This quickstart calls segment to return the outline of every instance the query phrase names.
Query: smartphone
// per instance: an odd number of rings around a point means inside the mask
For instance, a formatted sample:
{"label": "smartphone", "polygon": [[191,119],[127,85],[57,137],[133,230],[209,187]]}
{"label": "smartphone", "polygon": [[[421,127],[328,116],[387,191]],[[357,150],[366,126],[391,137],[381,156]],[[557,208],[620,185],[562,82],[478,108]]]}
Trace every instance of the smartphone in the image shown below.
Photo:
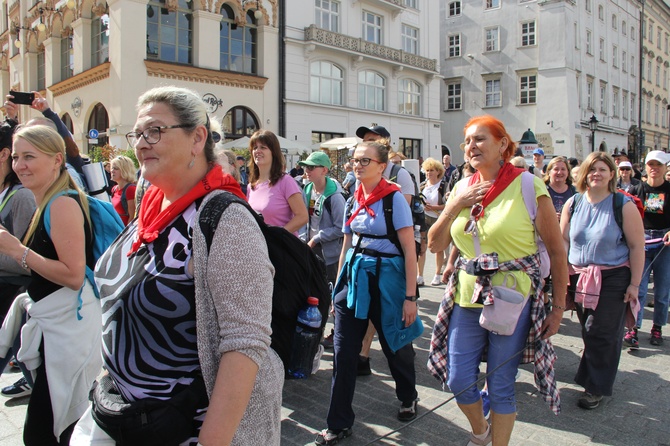
{"label": "smartphone", "polygon": [[32,105],[33,101],[34,101],[35,97],[34,93],[13,91],[10,90],[9,95],[13,96],[12,102],[16,104],[28,105]]}

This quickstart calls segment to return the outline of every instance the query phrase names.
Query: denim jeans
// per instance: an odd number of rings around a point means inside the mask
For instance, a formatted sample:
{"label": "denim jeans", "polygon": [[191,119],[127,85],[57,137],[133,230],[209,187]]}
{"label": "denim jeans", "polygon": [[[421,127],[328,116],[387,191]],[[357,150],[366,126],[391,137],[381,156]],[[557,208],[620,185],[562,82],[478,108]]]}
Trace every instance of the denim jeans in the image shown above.
{"label": "denim jeans", "polygon": [[[454,305],[449,324],[448,343],[449,352],[448,359],[448,384],[453,394],[464,392],[455,398],[459,404],[475,404],[481,397],[475,382],[479,373],[479,366],[484,349],[488,344],[487,361],[487,374],[499,366],[501,367],[487,377],[488,388],[491,404],[491,410],[499,414],[510,414],[516,412],[516,401],[514,392],[515,378],[521,358],[521,350],[525,347],[531,323],[530,312],[531,306],[528,299],[519,319],[515,332],[509,336],[493,334],[479,325],[479,319],[482,308],[463,308],[458,305]],[[500,366],[503,362],[516,355],[516,358]]]}
{"label": "denim jeans", "polygon": [[642,279],[641,279],[638,298],[640,303],[640,308],[637,318],[637,326],[639,329],[642,325],[644,311],[648,290],[648,284],[651,271],[654,273],[654,305],[653,324],[660,326],[666,325],[668,318],[668,313],[670,298],[670,247],[662,246],[645,251],[645,261]]}

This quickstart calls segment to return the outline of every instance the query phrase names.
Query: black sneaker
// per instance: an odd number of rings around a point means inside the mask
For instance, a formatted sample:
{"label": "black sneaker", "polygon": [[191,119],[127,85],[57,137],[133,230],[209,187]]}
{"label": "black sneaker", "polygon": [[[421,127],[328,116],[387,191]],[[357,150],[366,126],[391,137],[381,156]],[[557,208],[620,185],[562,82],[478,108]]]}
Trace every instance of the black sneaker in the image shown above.
{"label": "black sneaker", "polygon": [[663,344],[662,331],[661,327],[655,325],[651,330],[651,333],[650,344],[654,346],[659,346]]}
{"label": "black sneaker", "polygon": [[359,355],[358,361],[357,372],[357,376],[368,376],[372,374],[370,364],[370,358]]}
{"label": "black sneaker", "polygon": [[638,328],[633,328],[628,330],[624,336],[623,341],[623,345],[630,348],[631,350],[635,350],[639,349],[638,334]]}
{"label": "black sneaker", "polygon": [[1,390],[0,393],[4,396],[11,398],[17,398],[31,395],[32,391],[32,387],[28,384],[25,378],[21,378],[12,385],[6,387]]}
{"label": "black sneaker", "polygon": [[588,392],[584,392],[583,396],[579,398],[578,402],[578,406],[584,409],[590,410],[594,409],[598,407],[603,397],[602,395],[595,395]]}
{"label": "black sneaker", "polygon": [[329,350],[334,348],[334,331],[332,328],[331,331],[330,335],[326,336],[321,342],[321,344],[324,348]]}
{"label": "black sneaker", "polygon": [[397,416],[398,420],[405,422],[407,422],[415,419],[417,415],[417,404],[419,400],[418,398],[408,403],[402,403]]}

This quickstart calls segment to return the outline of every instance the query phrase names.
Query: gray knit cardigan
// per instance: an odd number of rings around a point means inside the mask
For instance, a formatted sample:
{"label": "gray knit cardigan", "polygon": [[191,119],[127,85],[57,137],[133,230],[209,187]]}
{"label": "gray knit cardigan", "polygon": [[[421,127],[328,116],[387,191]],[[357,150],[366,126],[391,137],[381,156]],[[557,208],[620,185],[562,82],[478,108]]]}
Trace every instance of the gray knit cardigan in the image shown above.
{"label": "gray knit cardigan", "polygon": [[[209,396],[211,397],[221,357],[226,352],[235,351],[243,353],[255,362],[259,367],[250,401],[233,440],[233,445],[280,445],[282,391],[284,380],[283,366],[277,354],[270,348],[272,296],[274,268],[269,260],[267,246],[259,227],[248,210],[239,204],[232,204],[223,212],[212,242],[208,257],[206,242],[198,224],[200,213],[209,199],[222,191],[215,191],[208,195],[201,206],[193,226],[194,272],[196,295],[196,316],[198,352],[203,375]],[[236,376],[230,376],[225,384],[236,385]]]}

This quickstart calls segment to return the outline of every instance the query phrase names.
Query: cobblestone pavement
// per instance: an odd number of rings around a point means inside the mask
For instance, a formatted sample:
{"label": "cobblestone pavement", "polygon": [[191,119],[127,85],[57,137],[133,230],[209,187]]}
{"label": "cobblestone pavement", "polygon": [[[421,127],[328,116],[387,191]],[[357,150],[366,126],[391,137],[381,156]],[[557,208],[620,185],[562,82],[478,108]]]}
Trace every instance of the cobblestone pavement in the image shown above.
{"label": "cobblestone pavement", "polygon": [[[562,414],[556,417],[539,395],[534,385],[531,365],[522,365],[516,386],[518,414],[511,445],[571,446],[588,444],[632,446],[670,446],[670,329],[666,330],[666,345],[659,347],[649,345],[652,308],[647,308],[638,351],[623,350],[613,397],[606,397],[597,410],[585,411],[577,407],[577,400],[583,389],[572,382],[582,351],[579,325],[576,317],[566,313],[559,334],[552,338],[557,352],[556,375],[562,399]],[[467,443],[469,426],[454,401],[446,402],[453,394],[441,390],[438,381],[430,375],[425,367],[432,328],[444,287],[423,286],[421,290],[420,315],[427,329],[415,343],[418,393],[420,398],[418,419],[408,425],[395,419],[399,403],[395,397],[394,384],[378,342],[374,342],[371,357],[372,375],[358,378],[354,402],[356,417],[353,436],[339,443],[343,445],[423,445],[438,446],[463,445]],[[288,446],[313,444],[316,432],[326,427],[325,420],[328,408],[332,365],[332,350],[324,352],[319,371],[308,380],[290,380],[285,383],[282,416],[282,445]],[[17,446],[22,444],[22,429],[28,398],[9,400],[0,397],[0,445]],[[9,385],[20,377],[20,373],[7,372],[0,379],[0,386]],[[429,255],[426,264],[425,282],[430,282],[434,269],[433,256]],[[379,439],[392,432],[387,438]]]}

